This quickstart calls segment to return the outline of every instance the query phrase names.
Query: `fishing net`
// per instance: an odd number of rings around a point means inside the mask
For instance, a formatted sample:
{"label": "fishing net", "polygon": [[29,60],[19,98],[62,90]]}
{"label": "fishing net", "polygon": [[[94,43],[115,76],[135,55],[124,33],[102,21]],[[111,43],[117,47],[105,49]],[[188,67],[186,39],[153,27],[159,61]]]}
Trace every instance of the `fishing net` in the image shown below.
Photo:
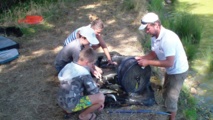
{"label": "fishing net", "polygon": [[137,61],[133,58],[135,57],[128,57],[124,59],[123,59],[121,63],[118,68],[118,83],[121,84],[125,91],[129,93],[141,93],[146,87],[149,83],[150,78],[151,74],[151,68],[152,67],[148,66],[144,68],[138,65]]}
{"label": "fishing net", "polygon": [[[119,107],[127,105],[136,104],[148,106],[151,106],[155,104],[154,92],[150,84],[151,71],[151,67],[149,66],[142,68],[142,67],[138,65],[137,61],[131,56],[132,57],[127,56],[123,56],[119,54],[112,54],[111,56],[113,61],[117,62],[119,64],[115,66],[108,66],[107,68],[107,61],[105,57],[101,56],[99,58],[98,63],[100,67],[104,69],[105,74],[103,77],[103,81],[105,81],[105,84],[100,88],[103,89],[109,89],[109,92],[108,90],[106,94],[105,92],[106,98],[105,103],[106,107]],[[117,91],[117,93],[113,92],[114,93],[110,93],[110,89],[111,90]],[[115,84],[119,86],[120,87],[111,87],[116,85]]]}

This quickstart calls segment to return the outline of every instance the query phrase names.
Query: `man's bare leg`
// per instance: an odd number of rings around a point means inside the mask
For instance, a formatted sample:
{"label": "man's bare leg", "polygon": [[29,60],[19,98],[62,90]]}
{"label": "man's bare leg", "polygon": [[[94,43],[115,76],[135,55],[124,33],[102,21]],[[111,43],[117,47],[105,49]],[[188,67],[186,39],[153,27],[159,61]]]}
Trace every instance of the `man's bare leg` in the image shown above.
{"label": "man's bare leg", "polygon": [[171,112],[170,115],[171,113],[169,120],[175,120],[176,112]]}

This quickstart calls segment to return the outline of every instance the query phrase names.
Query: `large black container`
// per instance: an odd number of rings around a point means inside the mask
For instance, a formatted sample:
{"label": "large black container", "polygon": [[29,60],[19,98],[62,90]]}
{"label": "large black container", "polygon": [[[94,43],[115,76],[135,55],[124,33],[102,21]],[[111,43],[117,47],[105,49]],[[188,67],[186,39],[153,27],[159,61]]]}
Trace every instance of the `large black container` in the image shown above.
{"label": "large black container", "polygon": [[[105,69],[105,76],[103,76],[104,80],[108,83],[104,85],[106,86],[102,86],[101,89],[105,88],[104,89],[106,92],[106,88],[114,90],[112,93],[105,93],[106,95],[105,105],[110,107],[121,106],[123,105],[121,104],[136,104],[148,106],[151,106],[155,104],[154,92],[151,86],[150,82],[151,72],[151,68],[150,66],[144,67],[144,68],[139,65],[138,64],[136,60],[133,56],[124,56],[117,54],[113,54],[111,59],[119,64],[116,66],[111,67],[110,68],[106,66],[107,60],[103,56],[99,57],[98,64],[99,62],[100,67],[105,68],[107,69],[107,72]],[[121,87],[114,87],[115,83],[116,84]],[[113,93],[114,99],[112,96]],[[116,90],[117,92],[116,94],[115,92]]]}
{"label": "large black container", "polygon": [[150,81],[151,72],[151,68],[152,67],[148,66],[144,68],[138,65],[138,64],[134,57],[126,57],[126,58],[122,60],[121,64],[119,65],[117,75],[118,73],[118,82],[123,88],[127,93],[140,93],[149,85]]}

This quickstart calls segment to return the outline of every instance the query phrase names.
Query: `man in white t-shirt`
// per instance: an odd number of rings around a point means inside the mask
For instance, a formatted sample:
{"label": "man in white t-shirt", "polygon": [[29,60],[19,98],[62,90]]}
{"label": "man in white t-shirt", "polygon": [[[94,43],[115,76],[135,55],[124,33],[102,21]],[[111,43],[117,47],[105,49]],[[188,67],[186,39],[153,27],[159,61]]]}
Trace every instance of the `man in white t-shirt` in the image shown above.
{"label": "man in white t-shirt", "polygon": [[167,110],[167,112],[171,112],[170,119],[171,120],[175,120],[176,113],[178,108],[177,107],[178,98],[184,81],[187,76],[189,66],[186,54],[182,44],[178,36],[172,31],[167,29],[162,26],[158,16],[154,13],[148,13],[143,16],[141,21],[141,25],[138,30],[144,30],[146,33],[151,35],[151,52],[148,54],[144,56],[139,56],[134,58],[138,61],[138,64],[144,67],[148,65],[150,65],[160,67],[164,67],[166,68],[165,81],[163,87],[164,91],[163,92],[163,97],[165,101],[165,106]]}

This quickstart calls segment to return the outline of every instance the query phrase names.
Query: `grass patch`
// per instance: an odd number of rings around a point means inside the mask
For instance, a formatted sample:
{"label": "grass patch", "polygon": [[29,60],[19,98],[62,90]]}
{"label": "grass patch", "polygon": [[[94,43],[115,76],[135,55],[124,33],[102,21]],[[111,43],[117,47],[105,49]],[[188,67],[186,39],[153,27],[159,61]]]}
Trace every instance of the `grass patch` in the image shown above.
{"label": "grass patch", "polygon": [[209,66],[208,70],[209,72],[213,71],[213,58],[211,58],[211,60],[209,62]]}
{"label": "grass patch", "polygon": [[197,120],[198,116],[197,115],[197,110],[196,106],[197,102],[191,94],[190,96],[188,89],[184,86],[180,94],[180,98],[179,103],[178,103],[180,107],[182,110],[182,112],[187,120]]}
{"label": "grass patch", "polygon": [[190,61],[194,59],[196,52],[197,54],[198,48],[197,50],[198,46],[197,44],[193,44],[191,40],[190,42],[191,39],[187,37],[185,37],[181,39],[182,41],[183,46],[184,44],[184,48],[186,52],[189,62]]}
{"label": "grass patch", "polygon": [[123,4],[122,5],[122,10],[128,10],[126,11],[130,10],[133,10],[135,8],[135,4],[133,0],[124,0]]}
{"label": "grass patch", "polygon": [[123,0],[121,7],[121,11],[133,11],[137,12],[141,10],[142,7],[140,6],[145,3],[143,0]]}
{"label": "grass patch", "polygon": [[151,49],[150,45],[151,47],[151,41],[149,40],[150,38],[151,37],[147,35],[146,34],[144,39],[142,39],[141,44],[143,47],[143,49],[144,53],[148,53]]}
{"label": "grass patch", "polygon": [[[196,61],[193,63],[197,65],[193,66],[194,70],[199,71],[200,74],[206,74],[207,76],[212,73],[213,69],[213,59],[212,52],[213,50],[211,46],[204,48],[206,49],[205,52],[203,50],[199,56],[201,57],[196,60],[198,61],[202,61],[200,62],[196,62]],[[200,65],[201,67],[202,65],[203,69],[199,69],[201,68]],[[197,56],[196,57],[197,59]]]}
{"label": "grass patch", "polygon": [[[60,8],[65,7],[65,2],[56,0],[44,0],[46,1],[40,0],[30,0],[23,3],[19,3],[7,10],[0,14],[0,23],[2,23],[2,26],[16,26],[20,28],[25,35],[29,35],[29,36],[37,33],[40,31],[45,30],[49,30],[55,26],[50,23],[52,23],[56,21],[66,14],[66,12],[61,11]],[[25,18],[26,15],[39,15],[43,17],[44,19],[44,21],[40,24],[34,25],[20,24],[19,25],[18,20]]]}
{"label": "grass patch", "polygon": [[173,20],[172,25],[170,25],[170,27],[174,32],[178,34],[181,39],[182,39],[187,37],[188,39],[186,40],[190,40],[191,44],[199,44],[201,39],[202,31],[202,25],[199,21],[198,17],[192,14],[186,13],[178,12],[173,16],[175,17],[171,20]]}
{"label": "grass patch", "polygon": [[150,0],[150,3],[148,5],[148,9],[150,12],[154,12],[158,14],[159,15],[160,13],[161,15],[164,10],[164,6],[163,2],[164,4],[163,0]]}
{"label": "grass patch", "polygon": [[184,113],[185,115],[188,120],[197,120],[197,113],[195,109],[186,109],[188,110],[184,110]]}
{"label": "grass patch", "polygon": [[213,50],[211,47],[207,47],[207,49],[204,55],[203,54],[204,59],[205,57],[207,61],[207,69],[206,73],[212,73],[213,69],[213,58],[212,54]]}

